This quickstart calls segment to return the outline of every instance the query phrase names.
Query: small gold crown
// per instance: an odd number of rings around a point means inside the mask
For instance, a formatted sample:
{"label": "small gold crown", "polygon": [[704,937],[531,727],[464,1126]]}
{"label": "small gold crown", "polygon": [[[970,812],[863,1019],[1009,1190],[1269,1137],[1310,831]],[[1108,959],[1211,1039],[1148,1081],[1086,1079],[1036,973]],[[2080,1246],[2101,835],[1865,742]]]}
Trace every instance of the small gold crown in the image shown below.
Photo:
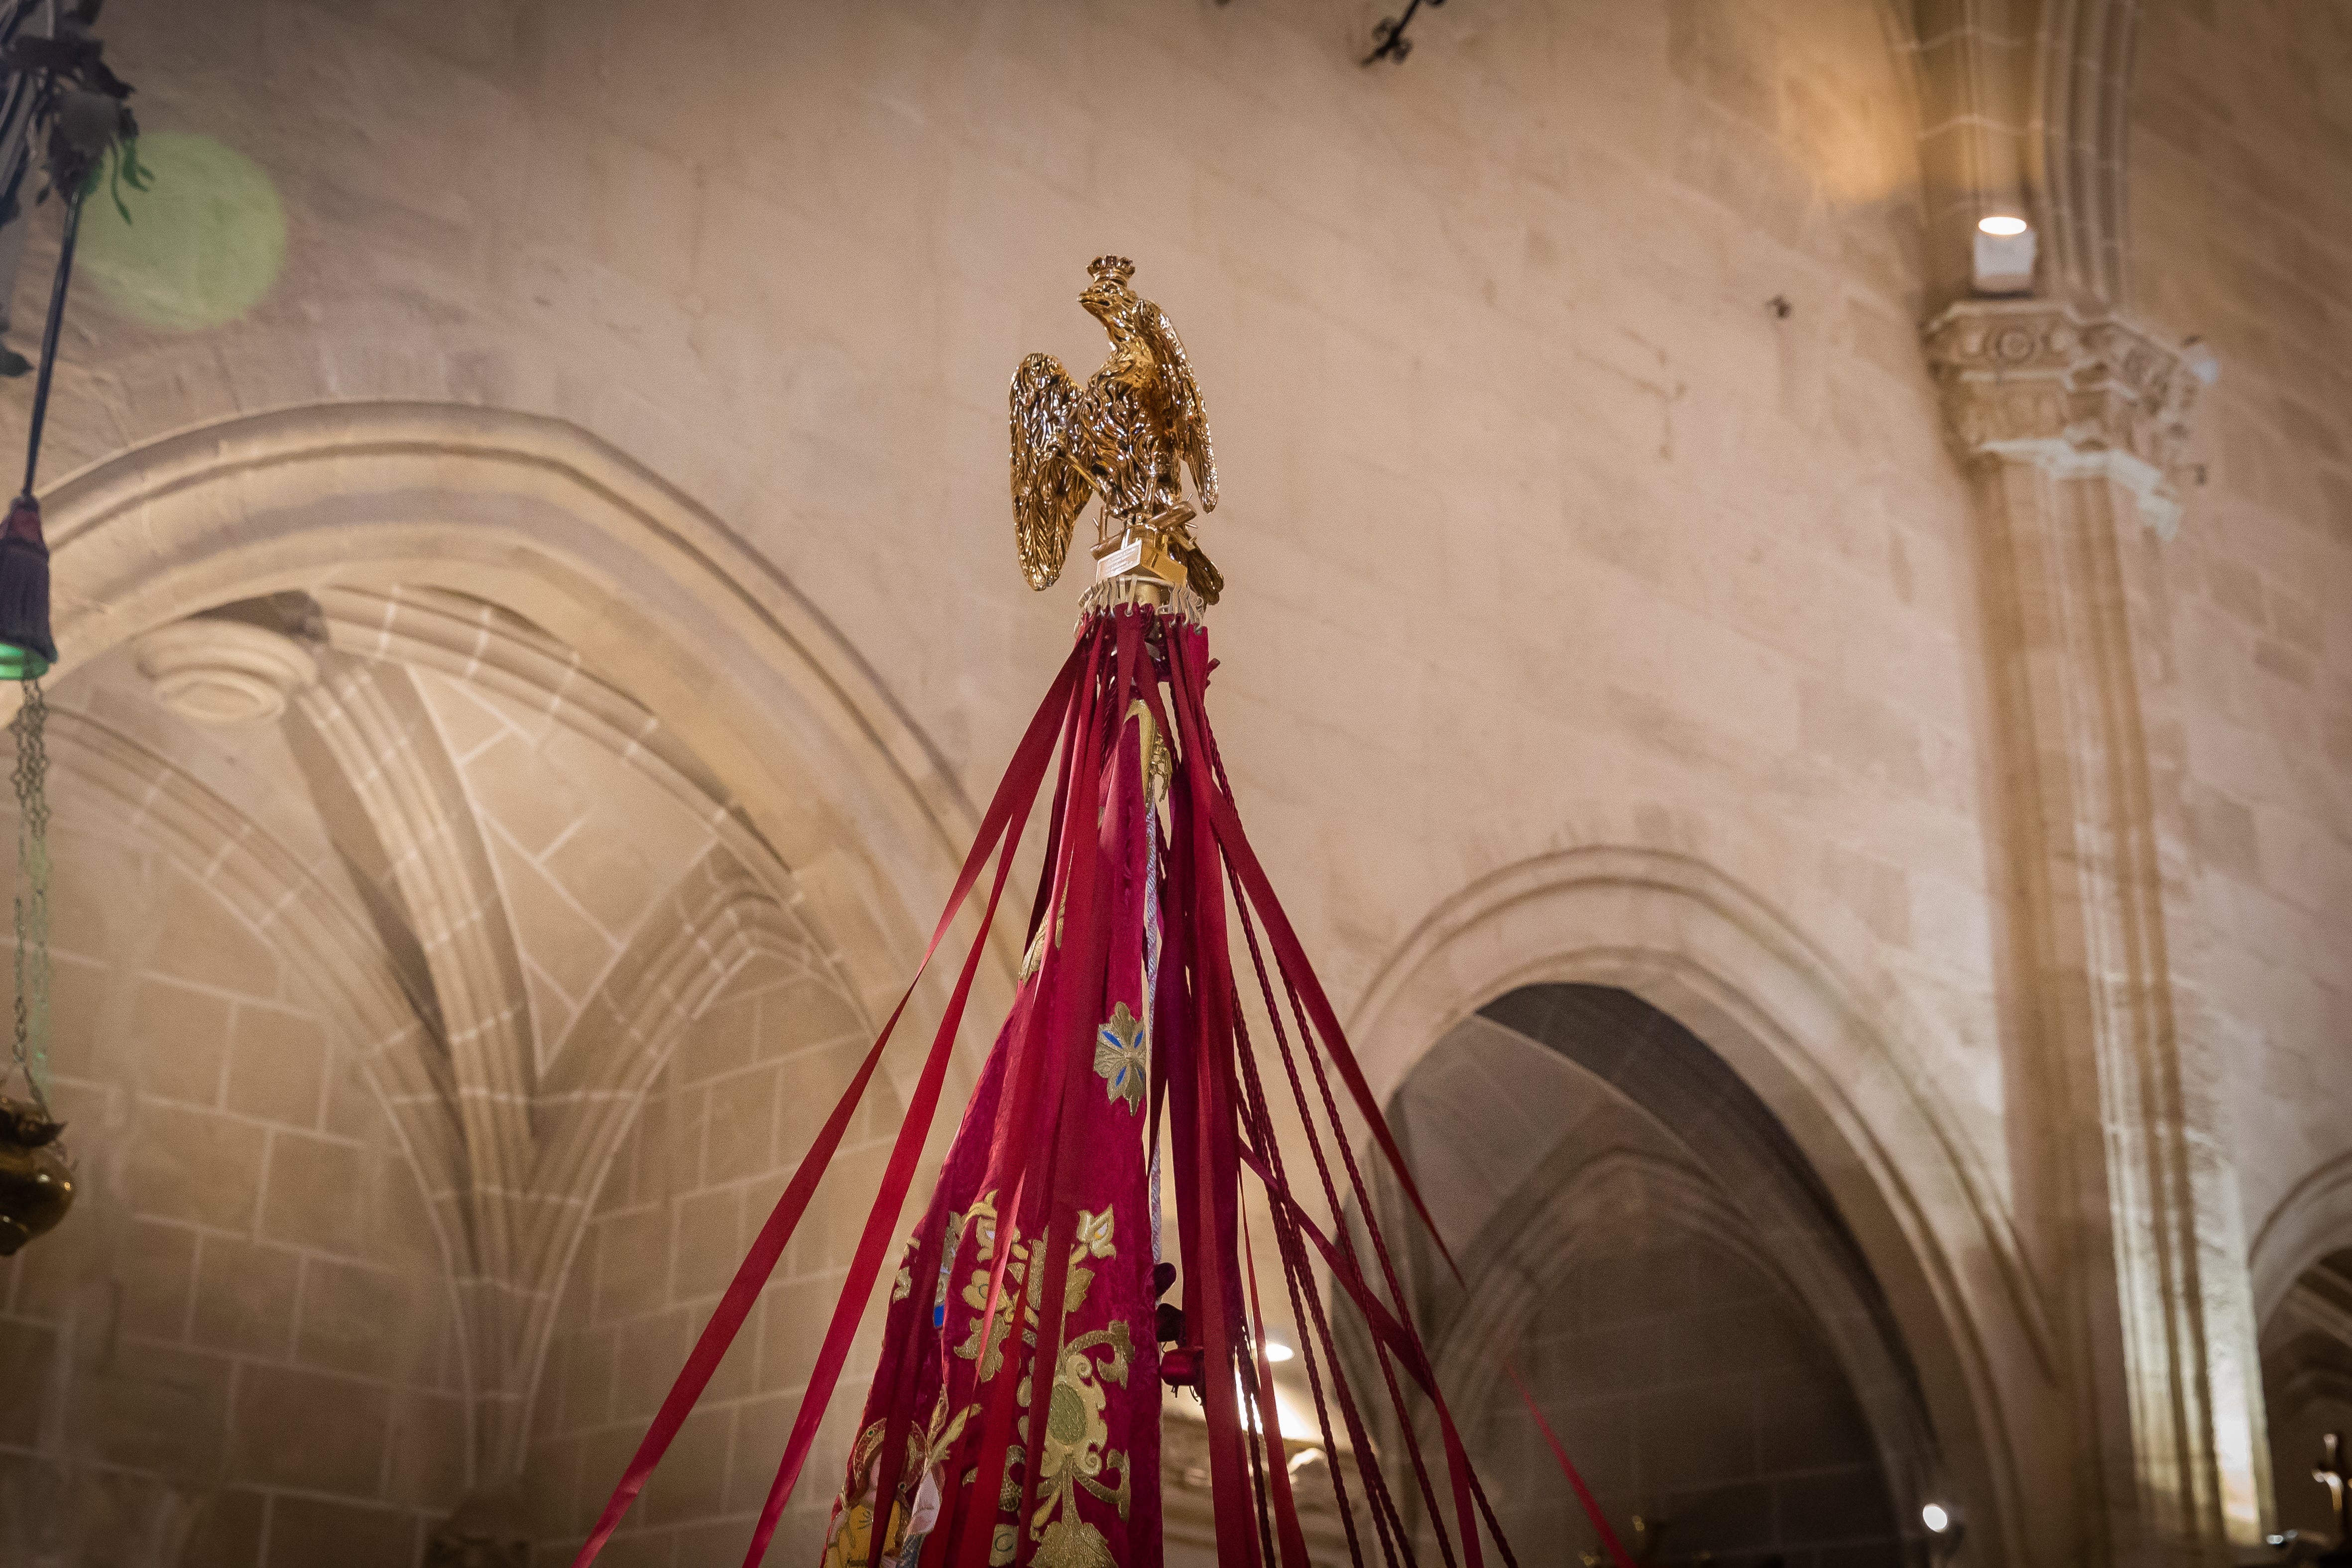
{"label": "small gold crown", "polygon": [[1135,271],[1135,263],[1122,257],[1105,255],[1096,258],[1088,266],[1089,275],[1097,280],[1113,282],[1125,286]]}

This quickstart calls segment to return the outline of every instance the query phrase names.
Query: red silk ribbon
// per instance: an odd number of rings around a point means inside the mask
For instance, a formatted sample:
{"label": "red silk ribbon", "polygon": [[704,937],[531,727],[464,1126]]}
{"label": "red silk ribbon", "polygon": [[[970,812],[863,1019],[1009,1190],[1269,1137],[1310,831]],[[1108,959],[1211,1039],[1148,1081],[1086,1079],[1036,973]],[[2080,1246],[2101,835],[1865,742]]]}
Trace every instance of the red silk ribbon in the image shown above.
{"label": "red silk ribbon", "polygon": [[[1162,923],[1158,993],[1142,998],[1153,1019],[1150,1126],[1169,1115],[1185,1343],[1171,1354],[1202,1367],[1218,1561],[1231,1568],[1306,1568],[1306,1547],[1287,1471],[1255,1266],[1241,1225],[1241,1172],[1249,1170],[1267,1196],[1335,1487],[1340,1453],[1323,1391],[1329,1377],[1383,1560],[1413,1562],[1406,1522],[1376,1462],[1313,1275],[1315,1260],[1362,1316],[1447,1568],[1484,1568],[1483,1533],[1516,1566],[1414,1325],[1324,1066],[1327,1060],[1439,1252],[1460,1277],[1357,1059],[1246,836],[1206,717],[1206,635],[1175,616],[1129,609],[1091,616],[1013,754],[915,974],[760,1231],[573,1563],[587,1568],[611,1537],[709,1383],[803,1215],[896,1028],[992,854],[999,858],[982,912],[922,1067],[743,1562],[761,1563],[804,1466],[864,1310],[878,1281],[937,1108],[989,931],[1047,766],[1061,754],[1032,934],[1054,933],[999,1045],[1003,1087],[987,1120],[986,1190],[1007,1194],[980,1324],[996,1323],[1002,1297],[1015,1294],[1004,1356],[1016,1369],[990,1384],[936,1474],[950,1478],[920,1568],[986,1568],[1009,1507],[1016,1565],[1039,1550],[1027,1527],[1038,1500],[1043,1446],[1011,1479],[1020,1363],[1058,1370],[1068,1269],[1032,1266],[1024,1282],[1005,1278],[1014,1236],[1028,1239],[1033,1265],[1070,1254],[1081,1173],[1074,1107],[1097,1088],[1092,1068],[1105,1004],[1100,901],[1107,897],[1105,766],[1137,700],[1176,755],[1157,904]],[[1297,1057],[1308,1064],[1386,1294],[1368,1278],[1350,1229],[1335,1240],[1317,1226],[1287,1185],[1232,963],[1227,894],[1247,942],[1262,998],[1335,1220],[1343,1206]],[[876,1382],[880,1442],[873,1474],[869,1548],[878,1561],[901,1501],[914,1528],[907,1454],[913,1431],[895,1373]],[[1506,1367],[1617,1568],[1633,1563],[1517,1373]],[[1443,1440],[1450,1531],[1395,1367],[1427,1398]],[[946,1277],[940,1238],[924,1235],[909,1252],[915,1279]],[[1340,1492],[1350,1557],[1364,1562],[1344,1488]],[[1156,1470],[1121,1482],[1148,1489],[1158,1519]],[[1262,922],[1281,994],[1257,944]]]}

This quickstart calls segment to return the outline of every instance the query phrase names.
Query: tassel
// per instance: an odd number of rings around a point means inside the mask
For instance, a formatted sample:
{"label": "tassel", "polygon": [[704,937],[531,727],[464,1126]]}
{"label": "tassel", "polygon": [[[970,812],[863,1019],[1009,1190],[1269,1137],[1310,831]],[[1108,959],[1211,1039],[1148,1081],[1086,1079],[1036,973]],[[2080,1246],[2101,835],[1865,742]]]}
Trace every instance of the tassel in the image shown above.
{"label": "tassel", "polygon": [[16,499],[0,536],[0,679],[27,679],[38,678],[58,660],[50,623],[49,553],[42,536],[39,502],[27,493]]}

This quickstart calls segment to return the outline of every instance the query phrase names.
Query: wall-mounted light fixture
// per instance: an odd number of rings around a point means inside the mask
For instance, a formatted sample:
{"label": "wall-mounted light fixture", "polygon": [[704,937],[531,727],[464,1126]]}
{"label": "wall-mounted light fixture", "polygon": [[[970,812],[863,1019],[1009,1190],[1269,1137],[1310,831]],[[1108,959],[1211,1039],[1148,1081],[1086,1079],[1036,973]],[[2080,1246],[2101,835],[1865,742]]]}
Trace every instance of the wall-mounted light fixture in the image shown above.
{"label": "wall-mounted light fixture", "polygon": [[2017,211],[1998,209],[1979,216],[1973,237],[1972,284],[1978,294],[2008,295],[2030,292],[2033,285],[2036,254],[2036,234],[2029,219]]}

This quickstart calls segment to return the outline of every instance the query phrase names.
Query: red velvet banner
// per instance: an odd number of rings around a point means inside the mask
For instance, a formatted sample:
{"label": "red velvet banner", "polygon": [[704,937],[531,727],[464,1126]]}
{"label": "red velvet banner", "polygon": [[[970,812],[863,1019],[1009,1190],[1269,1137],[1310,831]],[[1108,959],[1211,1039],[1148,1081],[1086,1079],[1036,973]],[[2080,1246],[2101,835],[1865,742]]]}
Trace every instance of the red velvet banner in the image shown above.
{"label": "red velvet banner", "polygon": [[[1351,1562],[1369,1562],[1361,1523],[1386,1568],[1416,1563],[1416,1543],[1433,1534],[1445,1564],[1481,1568],[1489,1547],[1516,1565],[1419,1339],[1330,1080],[1335,1074],[1424,1225],[1428,1215],[1329,1004],[1245,837],[1206,720],[1206,636],[1181,617],[1130,607],[1092,615],[1014,755],[922,962],[933,957],[992,852],[1000,856],[985,909],[935,1035],[744,1562],[759,1564],[797,1481],[863,1310],[882,1275],[1013,854],[1057,742],[1060,759],[1041,886],[1017,992],[920,1217],[897,1250],[879,1357],[824,1535],[824,1568],[1159,1568],[1160,1384],[1192,1390],[1205,1405],[1218,1562],[1236,1568],[1308,1568],[1285,1439],[1309,1436],[1328,1461]],[[585,1568],[610,1537],[714,1371],[803,1213],[913,990],[909,986],[760,1234],[576,1559]],[[1317,1416],[1314,1434],[1282,1431],[1256,1272],[1240,1234],[1244,1169],[1263,1188]],[[1326,1280],[1361,1314],[1422,1510],[1409,1521],[1374,1447],[1322,1299]],[[1229,908],[1253,960],[1255,1016],[1270,1034],[1316,1168],[1323,1215],[1350,1215],[1329,1235],[1291,1190],[1231,952]],[[1528,1404],[1618,1568],[1630,1562],[1533,1401]],[[1400,1368],[1437,1423],[1447,1504],[1414,1436],[1423,1408],[1407,1396]]]}

